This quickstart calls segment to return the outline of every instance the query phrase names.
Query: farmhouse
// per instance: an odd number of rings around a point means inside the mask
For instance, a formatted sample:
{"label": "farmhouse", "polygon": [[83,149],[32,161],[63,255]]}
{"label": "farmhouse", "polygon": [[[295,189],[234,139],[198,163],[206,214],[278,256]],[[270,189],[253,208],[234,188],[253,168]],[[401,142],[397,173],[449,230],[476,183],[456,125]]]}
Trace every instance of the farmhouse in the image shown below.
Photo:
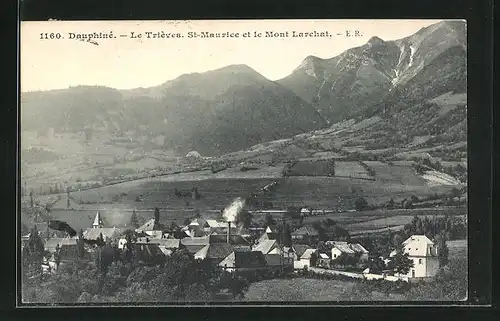
{"label": "farmhouse", "polygon": [[190,237],[184,238],[180,240],[181,244],[186,248],[188,252],[194,254],[200,250],[204,247],[209,244],[209,239],[208,235],[203,237]]}
{"label": "farmhouse", "polygon": [[335,260],[342,255],[347,256],[359,256],[359,262],[367,262],[369,253],[362,245],[353,243],[334,241],[329,241],[325,243],[328,245],[332,245],[331,256],[331,260]]}
{"label": "farmhouse", "polygon": [[148,239],[144,240],[144,238],[139,238],[136,243],[140,245],[157,246],[160,251],[165,255],[167,256],[171,254],[175,251],[178,250],[183,247],[181,244],[179,239]]}
{"label": "farmhouse", "polygon": [[314,252],[315,254],[317,250],[315,249],[308,249],[304,251],[304,253],[300,256],[299,260],[295,260],[294,263],[294,269],[300,269],[307,268],[311,266],[311,257]]}
{"label": "farmhouse", "polygon": [[305,242],[310,243],[316,242],[318,239],[319,234],[314,228],[307,226],[303,226],[291,233],[292,240]]}
{"label": "farmhouse", "polygon": [[300,258],[304,253],[306,250],[311,249],[311,247],[307,245],[303,244],[294,244],[291,249],[291,253],[290,255],[295,261],[300,260]]}
{"label": "farmhouse", "polygon": [[285,259],[280,255],[276,254],[266,254],[266,255],[259,251],[249,251],[245,252],[239,251],[234,251],[220,262],[218,266],[229,272],[253,272],[257,271],[276,272],[282,269],[292,271],[292,261]]}
{"label": "farmhouse", "polygon": [[229,228],[231,228],[231,233],[235,234],[238,230],[234,227],[229,227],[229,224],[225,222],[220,222],[216,220],[209,219],[208,218],[202,226],[204,234],[206,235],[211,234],[225,234],[227,233]]}
{"label": "farmhouse", "polygon": [[[413,235],[402,243],[404,247],[404,252],[409,254],[409,259],[413,260],[414,266],[405,276],[413,278],[429,278],[435,276],[439,268],[438,249],[432,241],[424,235]],[[396,255],[395,250],[389,255],[392,257]]]}
{"label": "farmhouse", "polygon": [[325,253],[320,253],[317,260],[316,265],[318,267],[328,268],[330,265],[330,257]]}
{"label": "farmhouse", "polygon": [[276,249],[278,246],[277,240],[264,240],[258,243],[256,243],[258,244],[251,249],[254,251],[259,251],[263,253],[263,254],[267,254]]}
{"label": "farmhouse", "polygon": [[219,263],[234,251],[234,247],[230,244],[224,243],[212,243],[214,244],[209,244],[204,247],[194,254],[195,259],[208,260],[213,264],[216,265]]}
{"label": "farmhouse", "polygon": [[70,260],[78,257],[78,252],[77,248],[78,242],[78,237],[72,238],[51,238],[45,242],[44,248],[49,254],[51,256],[58,251],[60,256],[60,260],[62,261],[66,260]]}
{"label": "farmhouse", "polygon": [[86,229],[83,233],[83,237],[85,240],[96,241],[100,238],[100,235],[102,235],[105,242],[109,240],[115,240],[119,239],[123,232],[119,229],[114,227],[112,228],[107,228],[101,227],[99,228],[90,228]]}
{"label": "farmhouse", "polygon": [[152,235],[153,233],[154,235],[153,231],[162,231],[164,227],[164,226],[160,224],[155,218],[149,220],[141,226],[135,230],[137,233],[141,233],[141,232]]}
{"label": "farmhouse", "polygon": [[276,240],[277,238],[277,234],[276,230],[268,226],[265,231],[258,240],[258,242],[260,242],[266,240]]}

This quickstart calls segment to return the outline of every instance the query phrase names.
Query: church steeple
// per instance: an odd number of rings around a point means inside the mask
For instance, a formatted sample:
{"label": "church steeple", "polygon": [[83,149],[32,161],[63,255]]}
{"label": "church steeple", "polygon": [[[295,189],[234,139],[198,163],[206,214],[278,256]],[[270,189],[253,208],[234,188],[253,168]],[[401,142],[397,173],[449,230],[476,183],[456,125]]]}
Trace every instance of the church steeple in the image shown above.
{"label": "church steeple", "polygon": [[100,214],[98,210],[94,220],[92,227],[95,228],[102,228],[103,226],[102,220]]}

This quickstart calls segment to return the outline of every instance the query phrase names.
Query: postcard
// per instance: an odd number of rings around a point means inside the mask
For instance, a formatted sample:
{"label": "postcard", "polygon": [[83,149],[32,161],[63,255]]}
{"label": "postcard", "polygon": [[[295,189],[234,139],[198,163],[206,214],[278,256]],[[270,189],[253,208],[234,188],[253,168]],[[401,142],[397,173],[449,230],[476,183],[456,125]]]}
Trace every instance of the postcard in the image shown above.
{"label": "postcard", "polygon": [[54,306],[148,304],[181,305],[282,304],[337,304],[423,302],[459,302],[468,299],[467,222],[467,25],[465,20],[194,20],[190,21],[24,21],[20,28],[20,259],[21,305],[49,305]]}

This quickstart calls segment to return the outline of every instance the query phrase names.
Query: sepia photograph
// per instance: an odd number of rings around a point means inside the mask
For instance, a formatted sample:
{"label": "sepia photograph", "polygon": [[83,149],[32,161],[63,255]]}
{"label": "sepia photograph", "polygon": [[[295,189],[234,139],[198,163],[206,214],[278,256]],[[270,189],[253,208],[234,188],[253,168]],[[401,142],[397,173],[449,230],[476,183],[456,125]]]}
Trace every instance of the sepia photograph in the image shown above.
{"label": "sepia photograph", "polygon": [[468,299],[467,26],[466,20],[362,20],[208,20],[170,21],[23,21],[20,25],[20,87],[18,256],[20,306],[158,305],[306,304],[312,302],[330,304],[460,302]]}

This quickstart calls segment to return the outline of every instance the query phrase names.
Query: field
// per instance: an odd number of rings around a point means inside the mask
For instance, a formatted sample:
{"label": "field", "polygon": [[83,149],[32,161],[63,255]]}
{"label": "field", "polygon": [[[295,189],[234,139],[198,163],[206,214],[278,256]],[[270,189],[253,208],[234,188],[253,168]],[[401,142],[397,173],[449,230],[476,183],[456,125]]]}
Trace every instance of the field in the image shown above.
{"label": "field", "polygon": [[468,255],[467,249],[468,250],[467,244],[467,240],[454,240],[452,241],[447,241],[446,243],[448,247],[449,251],[449,259],[466,258]]}
{"label": "field", "polygon": [[431,219],[435,216],[440,217],[447,215],[460,216],[467,215],[467,207],[462,207],[458,208],[454,207],[439,207],[441,208],[405,209],[388,210],[384,209],[357,212],[339,213],[335,213],[312,217],[304,218],[304,224],[311,225],[313,222],[330,218],[345,227],[351,235],[368,234],[381,232],[389,230],[398,230],[403,228],[405,224],[410,223],[415,215],[421,217],[426,216]]}
{"label": "field", "polygon": [[[365,300],[365,298],[361,299],[355,294],[358,286],[355,282],[332,280],[321,280],[305,278],[297,278],[295,279],[278,279],[268,280],[252,283],[245,295],[244,300],[247,301],[287,302],[294,301],[350,301]],[[372,292],[371,297],[366,300],[383,301],[395,301],[404,299],[403,295]]]}
{"label": "field", "polygon": [[369,204],[378,204],[389,201],[392,197],[397,202],[414,195],[420,197],[433,195],[436,193],[446,193],[451,190],[452,186],[438,186],[430,187],[426,185],[407,185],[396,182],[384,182],[375,180],[353,179],[337,177],[292,177],[281,180],[275,191],[272,199],[274,207],[279,208],[285,208],[288,206],[309,206],[313,208],[326,209],[338,206],[348,209],[353,207],[354,200],[358,197],[362,197],[366,199]]}
{"label": "field", "polygon": [[[281,177],[283,166],[260,166],[257,170],[241,171],[239,167],[230,168],[214,174],[209,170],[139,179],[92,189],[71,192],[71,210],[66,209],[66,198],[65,194],[42,196],[36,196],[36,200],[42,205],[53,202],[60,197],[53,207],[53,216],[69,221],[74,221],[75,227],[88,227],[97,210],[105,212],[113,211],[111,223],[118,226],[128,222],[132,210],[136,209],[141,217],[145,220],[152,217],[152,210],[156,207],[160,208],[162,222],[169,224],[172,220],[181,223],[197,210],[206,215],[211,211],[224,209],[237,197],[245,198],[273,181],[279,182],[271,192],[256,197],[258,201],[271,202],[274,209],[285,209],[290,206],[306,206],[316,209],[326,209],[341,208],[345,210],[353,208],[355,198],[364,197],[371,204],[381,204],[392,198],[397,202],[414,195],[420,197],[449,192],[453,186],[442,185],[430,187],[407,166],[392,166],[377,162],[365,162],[376,171],[375,180],[358,179],[339,177]],[[427,210],[414,210],[409,213],[380,210],[355,213],[330,214],[305,219],[305,223],[320,219],[331,218],[347,226],[350,231],[355,232],[363,229],[373,230],[405,224],[414,215],[432,214]],[[353,172],[366,171],[358,162],[337,162],[335,166],[340,166],[346,175]],[[179,197],[174,194],[175,189],[184,192],[190,191],[196,186],[201,197],[197,200],[189,196]],[[391,215],[390,222],[384,219]],[[450,213],[456,213],[457,209],[453,209]]]}
{"label": "field", "polygon": [[389,165],[381,162],[375,161],[365,161],[363,162],[375,171],[375,178],[381,182],[396,183],[413,186],[426,186],[427,184],[426,180],[420,176],[416,175],[414,170],[411,166],[411,163],[407,164],[395,165]]}
{"label": "field", "polygon": [[304,159],[306,160],[299,160],[290,170],[287,175],[290,176],[329,176],[331,170],[329,164],[329,160],[313,160],[315,159],[310,160]]}

